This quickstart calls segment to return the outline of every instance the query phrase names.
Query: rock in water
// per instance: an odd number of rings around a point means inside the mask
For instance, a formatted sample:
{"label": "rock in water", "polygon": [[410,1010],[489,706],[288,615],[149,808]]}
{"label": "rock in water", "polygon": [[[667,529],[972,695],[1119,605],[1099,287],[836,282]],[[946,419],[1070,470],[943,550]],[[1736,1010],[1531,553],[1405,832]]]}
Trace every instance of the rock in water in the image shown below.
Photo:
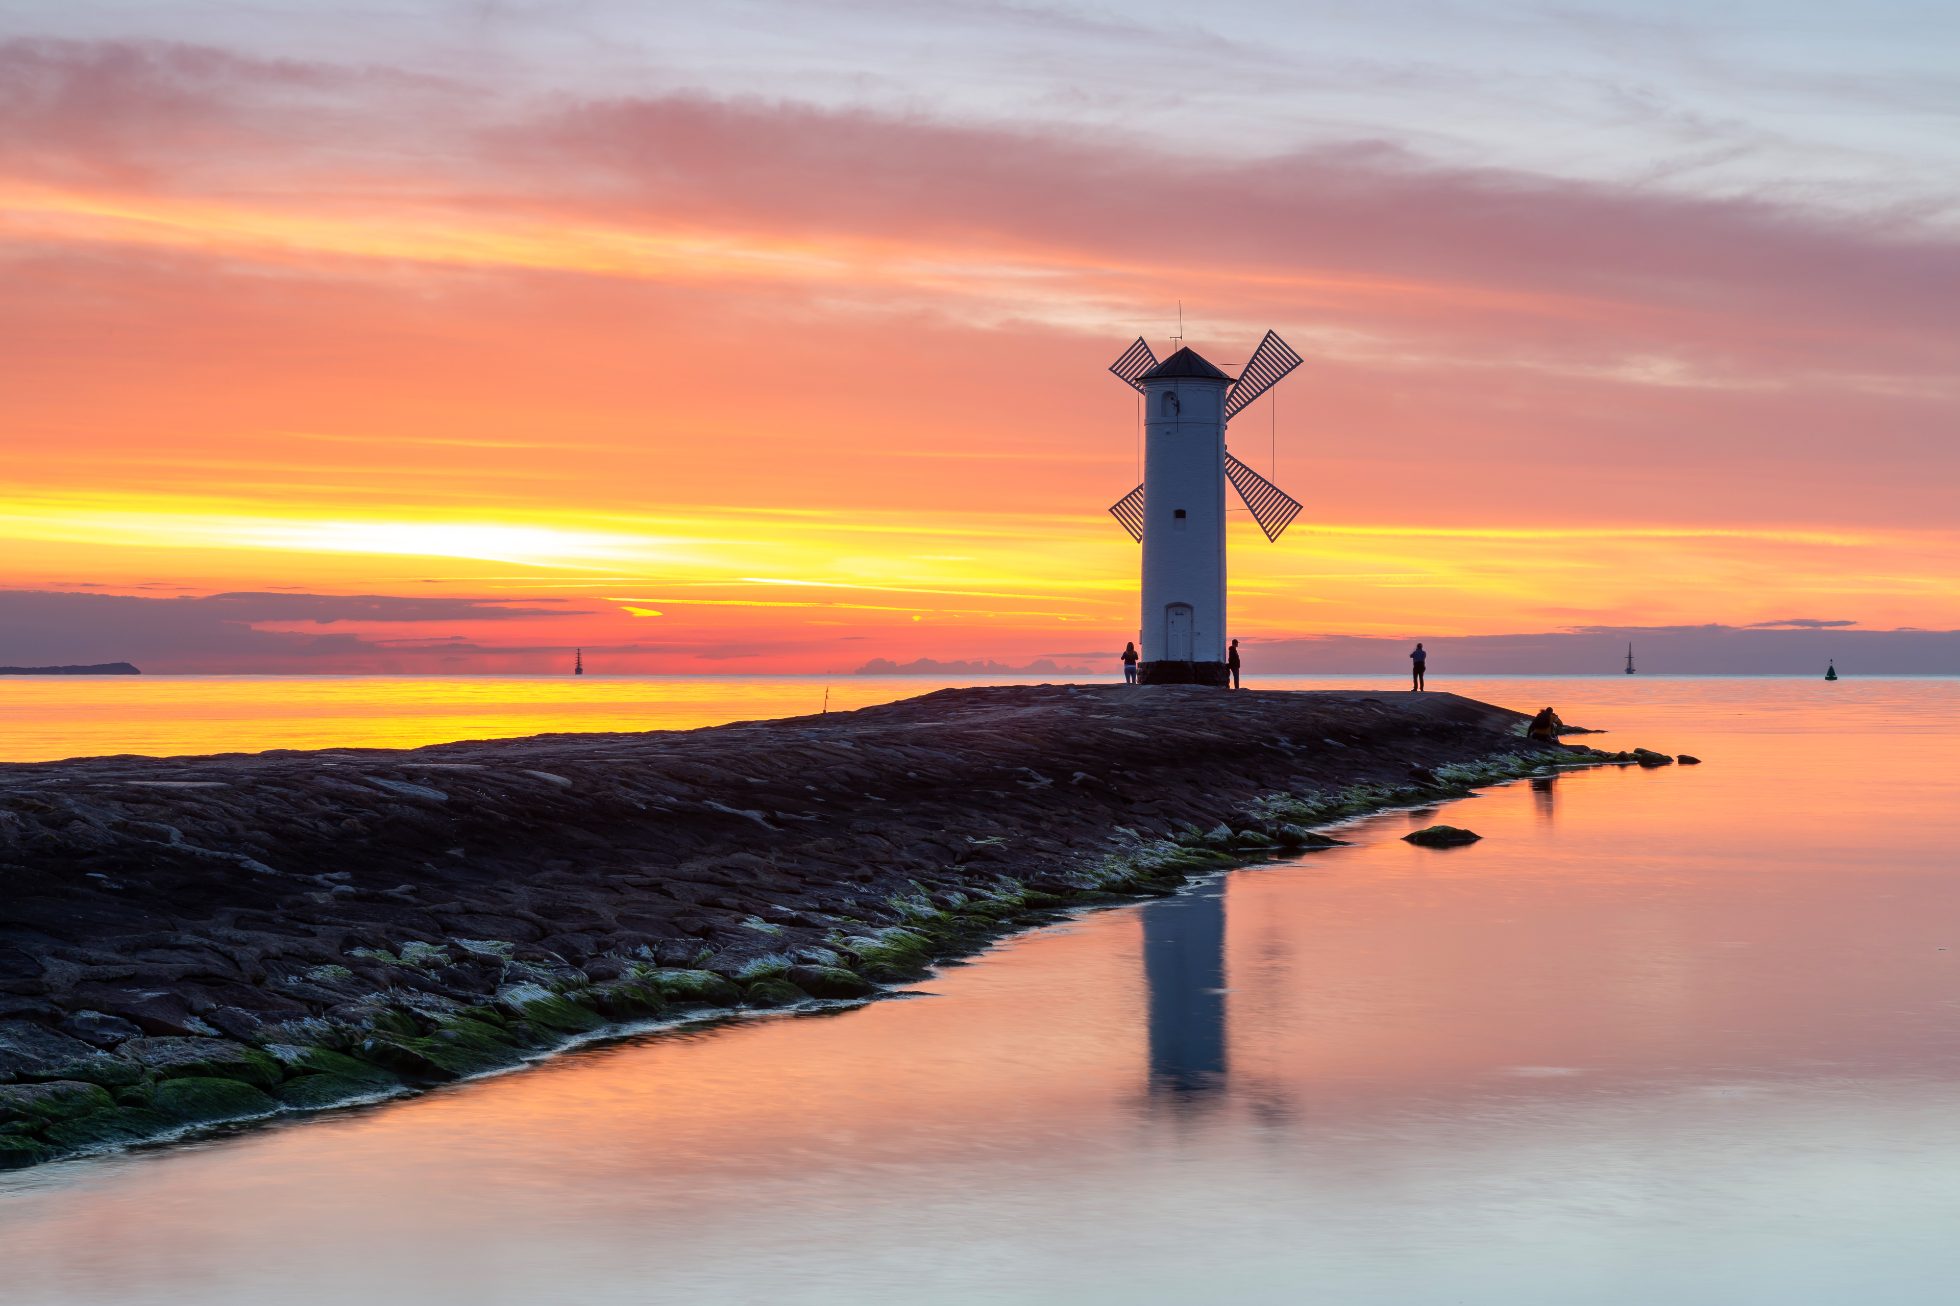
{"label": "rock in water", "polygon": [[1701,759],[1695,756],[1686,754],[1681,754],[1676,757],[1677,763],[1681,765],[1697,765],[1701,764]]}
{"label": "rock in water", "polygon": [[1482,836],[1468,829],[1441,824],[1436,824],[1403,836],[1404,841],[1424,847],[1438,848],[1459,846],[1479,841]]}

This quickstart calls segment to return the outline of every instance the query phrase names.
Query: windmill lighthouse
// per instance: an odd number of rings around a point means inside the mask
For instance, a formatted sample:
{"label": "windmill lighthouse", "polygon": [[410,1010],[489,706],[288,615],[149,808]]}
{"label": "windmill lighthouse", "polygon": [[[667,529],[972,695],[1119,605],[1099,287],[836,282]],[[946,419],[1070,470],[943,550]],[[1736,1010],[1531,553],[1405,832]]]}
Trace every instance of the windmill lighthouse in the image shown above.
{"label": "windmill lighthouse", "polygon": [[1301,505],[1230,454],[1226,446],[1227,423],[1303,361],[1275,332],[1268,331],[1236,380],[1186,346],[1160,362],[1141,337],[1109,369],[1142,394],[1144,406],[1144,482],[1108,510],[1142,546],[1140,682],[1226,685],[1226,601],[1225,484],[1229,480],[1269,540],[1276,540],[1301,510]]}

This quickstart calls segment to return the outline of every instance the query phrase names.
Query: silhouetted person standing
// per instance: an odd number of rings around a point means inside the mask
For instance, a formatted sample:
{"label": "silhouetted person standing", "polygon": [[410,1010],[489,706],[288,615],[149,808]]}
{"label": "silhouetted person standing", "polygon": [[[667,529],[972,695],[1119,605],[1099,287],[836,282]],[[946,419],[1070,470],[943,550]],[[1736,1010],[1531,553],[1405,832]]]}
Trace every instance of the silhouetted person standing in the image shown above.
{"label": "silhouetted person standing", "polygon": [[1426,662],[1427,655],[1424,647],[1420,641],[1409,655],[1412,661],[1412,692],[1423,692],[1425,688]]}
{"label": "silhouetted person standing", "polygon": [[1229,687],[1233,689],[1240,688],[1241,661],[1238,649],[1238,641],[1235,639],[1230,642],[1226,663],[1230,683]]}
{"label": "silhouetted person standing", "polygon": [[1134,642],[1128,642],[1121,656],[1123,667],[1124,680],[1126,684],[1134,684],[1138,682],[1138,667],[1139,655]]}

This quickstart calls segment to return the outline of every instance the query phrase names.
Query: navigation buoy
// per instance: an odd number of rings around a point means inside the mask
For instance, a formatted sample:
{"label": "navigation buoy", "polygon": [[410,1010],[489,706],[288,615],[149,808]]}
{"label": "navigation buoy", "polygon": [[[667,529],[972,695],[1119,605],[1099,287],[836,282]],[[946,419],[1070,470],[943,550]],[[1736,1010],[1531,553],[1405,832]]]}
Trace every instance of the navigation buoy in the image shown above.
{"label": "navigation buoy", "polygon": [[1828,665],[1826,674],[1824,678],[1827,681],[1835,681],[1839,679],[1838,673],[1835,671],[1834,660]]}

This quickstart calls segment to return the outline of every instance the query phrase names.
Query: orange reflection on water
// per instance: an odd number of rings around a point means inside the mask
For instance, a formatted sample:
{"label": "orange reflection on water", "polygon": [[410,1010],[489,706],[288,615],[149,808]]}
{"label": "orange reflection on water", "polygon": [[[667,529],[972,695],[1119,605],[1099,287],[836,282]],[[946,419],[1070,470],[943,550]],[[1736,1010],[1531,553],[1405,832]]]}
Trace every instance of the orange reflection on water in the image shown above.
{"label": "orange reflection on water", "polygon": [[[584,1051],[519,1074],[203,1146],[0,1178],[0,1248],[24,1302],[338,1302],[383,1292],[443,1301],[1237,1300],[1588,1302],[1842,1301],[1854,1286],[1881,1300],[1935,1301],[1952,1275],[1960,1172],[1960,934],[1960,808],[1948,761],[1960,732],[1960,685],[1950,681],[1859,683],[1654,682],[1519,682],[1508,698],[1613,729],[1598,742],[1693,750],[1704,767],[1597,771],[1500,788],[1433,812],[1389,813],[1352,824],[1353,846],[1231,875],[1181,897],[1083,916],[1016,940],[920,985],[918,995],[824,1016],[770,1016]],[[1485,835],[1463,850],[1418,850],[1399,834],[1439,817]]]}

